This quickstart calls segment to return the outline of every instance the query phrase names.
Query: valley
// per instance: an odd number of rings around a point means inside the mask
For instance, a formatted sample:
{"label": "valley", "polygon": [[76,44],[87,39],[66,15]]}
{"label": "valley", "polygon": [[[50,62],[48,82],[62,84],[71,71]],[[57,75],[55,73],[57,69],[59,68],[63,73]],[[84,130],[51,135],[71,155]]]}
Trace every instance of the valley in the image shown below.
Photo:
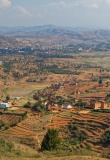
{"label": "valley", "polygon": [[[58,28],[46,28],[46,30],[24,32],[20,33],[21,31],[10,33],[2,30],[2,36],[0,36],[0,106],[0,154],[3,160],[5,160],[9,156],[10,160],[14,158],[18,159],[23,158],[23,160],[28,159],[62,159],[73,159],[86,159],[95,160],[102,159],[102,160],[110,158],[110,140],[109,136],[110,126],[110,64],[109,31],[77,31],[77,33],[74,31],[63,30]],[[60,149],[49,151],[41,151],[42,142],[48,130],[55,128],[59,133],[59,137],[61,138]],[[7,103],[9,107],[3,107]]]}

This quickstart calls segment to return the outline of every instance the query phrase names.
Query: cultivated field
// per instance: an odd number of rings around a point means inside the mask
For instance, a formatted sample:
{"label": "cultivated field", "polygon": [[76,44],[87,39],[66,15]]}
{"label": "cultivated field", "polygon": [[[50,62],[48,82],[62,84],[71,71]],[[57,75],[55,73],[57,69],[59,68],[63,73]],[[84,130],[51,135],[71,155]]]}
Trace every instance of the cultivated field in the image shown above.
{"label": "cultivated field", "polygon": [[106,147],[101,145],[100,140],[101,137],[104,132],[109,128],[110,128],[110,113],[95,113],[93,112],[85,114],[76,113],[72,113],[68,111],[66,112],[64,112],[54,115],[52,119],[50,124],[47,126],[53,128],[58,128],[60,132],[60,136],[64,139],[66,140],[70,139],[71,141],[72,136],[71,132],[68,127],[70,123],[71,124],[72,123],[75,128],[76,126],[78,130],[84,132],[86,132],[88,136],[86,140],[84,140],[81,144],[77,144],[74,149],[74,145],[70,145],[71,150],[79,150],[82,148],[88,148],[88,145],[91,149],[91,150],[96,152],[97,153],[106,154],[104,153],[109,153],[109,148],[110,146]]}

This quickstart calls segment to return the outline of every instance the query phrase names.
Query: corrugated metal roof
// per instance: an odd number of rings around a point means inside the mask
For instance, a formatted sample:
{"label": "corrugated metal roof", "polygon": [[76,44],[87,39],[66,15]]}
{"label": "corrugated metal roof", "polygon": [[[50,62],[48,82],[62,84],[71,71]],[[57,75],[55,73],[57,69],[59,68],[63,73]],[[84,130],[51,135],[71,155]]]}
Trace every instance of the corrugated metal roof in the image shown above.
{"label": "corrugated metal roof", "polygon": [[0,108],[9,108],[11,106],[7,103],[5,103],[1,102],[0,104]]}

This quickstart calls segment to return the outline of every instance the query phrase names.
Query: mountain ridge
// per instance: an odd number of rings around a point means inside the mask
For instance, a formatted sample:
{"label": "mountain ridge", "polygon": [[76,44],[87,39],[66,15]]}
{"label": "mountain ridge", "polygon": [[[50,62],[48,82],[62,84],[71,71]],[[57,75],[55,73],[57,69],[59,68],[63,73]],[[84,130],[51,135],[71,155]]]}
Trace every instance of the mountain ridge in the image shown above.
{"label": "mountain ridge", "polygon": [[0,26],[0,32],[4,33],[17,32],[23,31],[23,32],[38,31],[49,29],[59,29],[71,31],[91,31],[95,29],[84,28],[82,27],[62,27],[54,25],[43,25],[41,26],[25,26],[27,27],[23,26],[13,27]]}

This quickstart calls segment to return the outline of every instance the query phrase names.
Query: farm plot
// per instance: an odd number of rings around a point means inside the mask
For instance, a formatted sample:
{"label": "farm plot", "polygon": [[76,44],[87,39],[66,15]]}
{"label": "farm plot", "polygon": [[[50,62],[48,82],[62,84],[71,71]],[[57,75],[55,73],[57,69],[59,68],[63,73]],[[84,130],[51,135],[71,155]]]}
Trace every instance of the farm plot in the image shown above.
{"label": "farm plot", "polygon": [[2,121],[8,125],[15,124],[13,123],[18,123],[19,121],[22,117],[20,116],[9,114],[4,114],[0,116],[0,120]]}
{"label": "farm plot", "polygon": [[35,139],[38,139],[39,140],[39,144],[43,138],[46,131],[45,127],[49,122],[50,124],[50,120],[52,116],[50,113],[50,115],[42,116],[44,117],[39,117],[36,115],[28,115],[27,119],[24,120],[17,125],[18,126],[11,127],[7,130],[1,133],[5,136],[10,135],[11,137],[18,138],[23,137],[21,138],[25,137],[23,138],[31,137]]}
{"label": "farm plot", "polygon": [[[107,147],[103,147],[100,142],[100,139],[102,135],[105,131],[107,129],[110,127],[109,120],[110,122],[110,113],[103,113],[97,114],[97,116],[90,113],[88,114],[76,114],[70,113],[69,115],[67,114],[62,113],[54,115],[52,119],[50,124],[47,125],[48,128],[55,128],[59,129],[60,135],[62,138],[69,141],[70,139],[70,142],[73,137],[72,132],[76,130],[75,129],[81,133],[86,133],[87,135],[87,139],[82,142],[76,145],[75,149],[78,148],[88,148],[88,145],[91,149],[91,150],[95,151],[98,153],[104,153],[104,152],[109,149]],[[73,129],[73,131],[69,129],[69,126],[72,125]],[[74,147],[73,148],[74,150]]]}

